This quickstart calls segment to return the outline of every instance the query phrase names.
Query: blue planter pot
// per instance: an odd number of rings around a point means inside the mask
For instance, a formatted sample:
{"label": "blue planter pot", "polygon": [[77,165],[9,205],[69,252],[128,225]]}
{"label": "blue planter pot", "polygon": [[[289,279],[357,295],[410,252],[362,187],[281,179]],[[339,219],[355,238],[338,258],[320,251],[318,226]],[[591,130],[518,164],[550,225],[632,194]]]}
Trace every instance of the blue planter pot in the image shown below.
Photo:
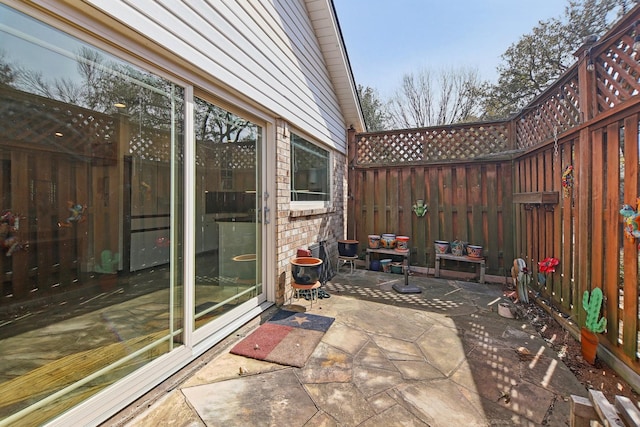
{"label": "blue planter pot", "polygon": [[340,256],[353,257],[357,255],[358,251],[358,247],[359,241],[357,240],[338,240],[338,250]]}
{"label": "blue planter pot", "polygon": [[322,270],[323,261],[321,259],[312,257],[300,257],[291,259],[292,273],[295,283],[305,285],[315,284],[319,280]]}

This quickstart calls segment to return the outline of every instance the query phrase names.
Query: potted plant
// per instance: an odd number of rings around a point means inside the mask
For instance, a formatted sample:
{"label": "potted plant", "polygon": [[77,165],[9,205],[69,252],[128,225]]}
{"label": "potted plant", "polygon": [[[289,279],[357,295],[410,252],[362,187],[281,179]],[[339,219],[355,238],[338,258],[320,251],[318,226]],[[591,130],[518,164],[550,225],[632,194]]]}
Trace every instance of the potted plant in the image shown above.
{"label": "potted plant", "polygon": [[598,338],[597,334],[605,331],[607,323],[607,318],[600,317],[600,313],[603,297],[601,288],[594,288],[591,292],[585,291],[583,297],[583,307],[587,314],[585,324],[581,330],[581,347],[584,360],[593,365],[595,362],[597,346],[598,346]]}
{"label": "potted plant", "polygon": [[109,250],[103,250],[101,253],[101,264],[95,264],[95,270],[99,275],[98,280],[101,287],[105,291],[113,289],[117,283],[117,270],[120,259],[119,253],[113,253]]}

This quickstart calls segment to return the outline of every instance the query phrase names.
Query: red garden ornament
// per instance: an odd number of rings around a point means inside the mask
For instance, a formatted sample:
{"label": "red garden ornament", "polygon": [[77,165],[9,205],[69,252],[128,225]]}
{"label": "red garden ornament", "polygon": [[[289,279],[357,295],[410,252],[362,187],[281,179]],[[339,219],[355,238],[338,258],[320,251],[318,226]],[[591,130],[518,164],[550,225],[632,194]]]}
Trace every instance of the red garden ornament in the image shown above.
{"label": "red garden ornament", "polygon": [[548,257],[543,260],[539,262],[538,263],[539,268],[539,272],[544,273],[554,273],[555,271],[555,267],[559,264],[559,260],[555,258],[551,257]]}
{"label": "red garden ornament", "polygon": [[562,184],[564,197],[566,198],[570,196],[570,190],[573,186],[574,180],[573,169],[573,165],[568,165],[565,169],[562,175]]}

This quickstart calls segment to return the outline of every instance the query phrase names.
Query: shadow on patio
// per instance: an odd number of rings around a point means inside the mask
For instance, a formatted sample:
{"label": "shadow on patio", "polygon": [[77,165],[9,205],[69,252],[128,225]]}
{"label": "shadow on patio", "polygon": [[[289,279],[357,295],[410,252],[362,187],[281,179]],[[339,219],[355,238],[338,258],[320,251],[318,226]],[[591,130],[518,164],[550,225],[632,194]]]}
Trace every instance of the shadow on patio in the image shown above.
{"label": "shadow on patio", "polygon": [[[332,297],[313,303],[300,299],[285,307],[333,317],[335,321],[303,368],[293,368],[232,355],[229,348],[265,320],[256,320],[233,335],[175,378],[113,418],[107,425],[146,425],[169,424],[172,420],[193,425],[285,425],[289,426],[470,425],[567,425],[570,413],[569,395],[587,396],[584,388],[528,322],[500,317],[495,307],[502,296],[502,285],[467,282],[412,275],[409,282],[423,289],[421,294],[399,294],[392,289],[393,283],[404,282],[403,276],[359,270],[352,273],[338,273],[325,287]],[[529,355],[517,351],[526,347]]]}

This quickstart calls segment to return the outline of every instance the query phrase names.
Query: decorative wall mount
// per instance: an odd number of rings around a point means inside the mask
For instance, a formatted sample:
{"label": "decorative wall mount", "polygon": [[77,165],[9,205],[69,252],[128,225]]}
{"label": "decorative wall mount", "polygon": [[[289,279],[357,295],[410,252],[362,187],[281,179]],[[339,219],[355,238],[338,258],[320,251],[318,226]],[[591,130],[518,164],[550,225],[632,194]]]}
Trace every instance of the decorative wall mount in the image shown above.
{"label": "decorative wall mount", "polygon": [[417,200],[415,204],[412,207],[412,209],[417,216],[419,217],[423,217],[426,213],[428,209],[428,204],[424,204],[424,200]]}
{"label": "decorative wall mount", "polygon": [[570,197],[570,192],[573,186],[574,182],[574,169],[572,165],[568,165],[565,169],[562,176],[562,183],[564,198]]}
{"label": "decorative wall mount", "polygon": [[624,220],[624,232],[626,237],[631,241],[635,241],[636,238],[640,238],[640,213],[638,208],[640,208],[640,198],[638,198],[636,202],[637,207],[635,210],[630,204],[624,204],[619,212],[623,216]]}
{"label": "decorative wall mount", "polygon": [[9,257],[13,255],[17,250],[26,250],[29,246],[27,242],[20,241],[18,237],[18,232],[20,223],[20,219],[25,219],[26,217],[14,213],[10,210],[4,210],[0,216],[0,245],[4,251],[6,256]]}
{"label": "decorative wall mount", "polygon": [[69,216],[65,219],[58,222],[58,227],[65,228],[71,227],[73,224],[77,224],[85,222],[87,218],[85,214],[87,209],[87,205],[85,204],[76,203],[72,201],[68,201],[67,204],[68,204]]}

